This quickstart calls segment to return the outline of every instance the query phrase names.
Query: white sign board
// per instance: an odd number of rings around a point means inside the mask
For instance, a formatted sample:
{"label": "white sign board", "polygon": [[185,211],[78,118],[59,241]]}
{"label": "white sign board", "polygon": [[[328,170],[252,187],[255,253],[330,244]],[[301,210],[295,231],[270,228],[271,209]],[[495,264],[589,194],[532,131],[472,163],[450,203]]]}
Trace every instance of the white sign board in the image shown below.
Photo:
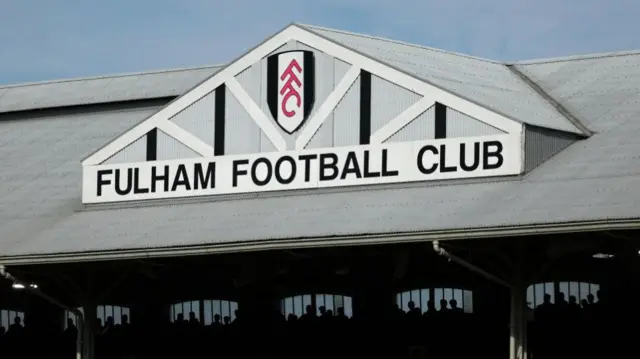
{"label": "white sign board", "polygon": [[83,168],[83,203],[87,204],[187,197],[302,189],[338,187],[499,176],[516,175],[522,173],[522,157],[521,136],[505,134],[498,135],[396,143],[242,155],[227,155],[218,157],[87,166]]}

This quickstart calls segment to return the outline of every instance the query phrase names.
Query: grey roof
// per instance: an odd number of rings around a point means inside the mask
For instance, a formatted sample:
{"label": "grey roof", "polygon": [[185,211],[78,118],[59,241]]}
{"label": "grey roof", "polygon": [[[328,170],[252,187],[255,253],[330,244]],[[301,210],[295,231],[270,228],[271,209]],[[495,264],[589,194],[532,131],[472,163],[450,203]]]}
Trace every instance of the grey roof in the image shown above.
{"label": "grey roof", "polygon": [[488,60],[407,43],[336,30],[304,25],[309,30],[392,66],[416,77],[491,109],[515,120],[546,128],[576,133],[583,133],[515,74],[502,62]]}
{"label": "grey roof", "polygon": [[4,86],[0,86],[0,113],[71,106],[96,104],[179,96],[216,72],[224,66],[219,65],[195,68],[170,70],[100,77],[75,79]]}
{"label": "grey roof", "polygon": [[[0,121],[0,153],[4,161],[0,169],[0,234],[0,253],[10,254],[13,250],[27,243],[39,235],[76,216],[75,211],[80,210],[81,172],[80,158],[85,154],[104,144],[159,108],[148,108],[128,111],[111,111],[70,115],[63,114],[37,118],[23,118],[19,120]],[[55,246],[57,240],[48,244]]]}
{"label": "grey roof", "polygon": [[[136,208],[82,211],[80,203],[81,183],[81,158],[150,114],[154,109],[118,111],[56,116],[0,122],[0,155],[4,162],[0,169],[0,261],[16,260],[23,255],[39,255],[214,244],[355,235],[470,229],[640,218],[640,72],[640,52],[523,62],[515,65],[596,134],[588,138],[574,143],[520,179],[496,181],[352,190],[332,193],[302,192],[284,195],[209,202],[172,204]],[[504,106],[521,106],[535,100],[527,91],[503,90]],[[540,113],[530,113],[532,122],[561,121],[539,108]],[[497,94],[499,89],[487,89],[479,83],[490,80],[482,79],[469,87]],[[440,82],[447,83],[444,78],[457,75],[454,70],[442,71]],[[439,53],[442,58],[460,62],[459,56]],[[458,92],[468,79],[458,76]],[[516,86],[508,81],[500,86],[504,89]]]}

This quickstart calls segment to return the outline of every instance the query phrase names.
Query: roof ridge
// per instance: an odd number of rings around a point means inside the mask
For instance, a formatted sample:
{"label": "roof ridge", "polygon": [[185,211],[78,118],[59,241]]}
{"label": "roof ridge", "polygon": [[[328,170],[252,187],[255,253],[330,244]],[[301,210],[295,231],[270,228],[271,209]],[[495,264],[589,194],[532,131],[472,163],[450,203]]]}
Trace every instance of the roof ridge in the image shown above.
{"label": "roof ridge", "polygon": [[505,62],[471,55],[462,53],[454,52],[436,48],[418,44],[383,37],[359,33],[336,29],[313,25],[297,23],[297,25],[313,30],[314,29],[329,31],[349,35],[372,39],[377,40],[409,46],[422,49],[455,56],[487,62],[495,64],[505,64]]}
{"label": "roof ridge", "polygon": [[605,52],[601,53],[594,53],[578,55],[572,55],[559,57],[555,57],[536,59],[518,61],[506,64],[509,65],[530,65],[563,62],[597,59],[603,58],[614,57],[620,57],[629,56],[640,55],[640,50],[628,50],[626,51]]}
{"label": "roof ridge", "polygon": [[132,72],[109,75],[92,76],[86,77],[81,77],[66,79],[51,80],[20,83],[16,84],[0,85],[0,90],[5,89],[10,89],[14,88],[35,86],[53,84],[58,84],[72,82],[88,81],[95,80],[110,79],[146,75],[152,75],[166,73],[188,71],[227,66],[224,64],[216,64],[214,65],[206,65],[193,67],[173,68],[136,72]]}
{"label": "roof ridge", "polygon": [[446,54],[471,59],[497,64],[508,65],[523,65],[549,63],[558,62],[594,59],[608,57],[616,57],[640,55],[640,49],[634,50],[616,51],[597,53],[593,53],[578,55],[563,56],[535,59],[531,59],[518,61],[503,61],[490,59],[471,55],[427,46],[383,37],[326,27],[308,24],[297,23],[295,24],[312,30],[315,29],[372,39],[399,44]]}

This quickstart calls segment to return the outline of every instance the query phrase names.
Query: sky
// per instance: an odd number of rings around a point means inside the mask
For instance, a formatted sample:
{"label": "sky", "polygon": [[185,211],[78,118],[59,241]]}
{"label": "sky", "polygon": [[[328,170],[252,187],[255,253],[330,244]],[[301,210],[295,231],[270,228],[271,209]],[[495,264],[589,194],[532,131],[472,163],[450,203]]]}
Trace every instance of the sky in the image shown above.
{"label": "sky", "polygon": [[135,0],[55,0],[0,0],[0,84],[40,81],[225,63],[239,56],[291,22],[310,24],[369,34],[497,60],[509,61],[590,53],[640,49],[640,1],[636,0],[312,0]]}

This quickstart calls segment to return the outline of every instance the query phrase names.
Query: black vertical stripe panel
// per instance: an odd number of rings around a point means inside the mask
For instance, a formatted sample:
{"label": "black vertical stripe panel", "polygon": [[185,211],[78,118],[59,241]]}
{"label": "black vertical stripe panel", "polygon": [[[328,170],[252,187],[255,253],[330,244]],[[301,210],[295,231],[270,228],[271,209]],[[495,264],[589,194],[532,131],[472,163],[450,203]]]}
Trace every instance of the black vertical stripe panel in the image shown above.
{"label": "black vertical stripe panel", "polygon": [[226,113],[226,85],[223,84],[216,88],[214,93],[215,98],[214,123],[214,156],[219,156],[224,155],[225,149],[225,135]]}
{"label": "black vertical stripe panel", "polygon": [[304,51],[304,60],[303,75],[305,84],[304,85],[304,115],[306,119],[309,116],[313,107],[315,100],[315,66],[314,55],[312,51]]}
{"label": "black vertical stripe panel", "polygon": [[149,161],[155,161],[157,158],[157,128],[155,128],[151,130],[146,134],[146,160]]}
{"label": "black vertical stripe panel", "polygon": [[371,84],[371,73],[361,70],[360,77],[360,142],[361,145],[366,145],[370,144],[371,128],[371,99],[372,95]]}
{"label": "black vertical stripe panel", "polygon": [[446,138],[447,128],[447,107],[441,103],[435,102],[435,138],[438,139]]}
{"label": "black vertical stripe panel", "polygon": [[271,56],[267,58],[267,82],[266,87],[267,102],[271,113],[274,119],[278,118],[277,108],[278,96],[278,56]]}

